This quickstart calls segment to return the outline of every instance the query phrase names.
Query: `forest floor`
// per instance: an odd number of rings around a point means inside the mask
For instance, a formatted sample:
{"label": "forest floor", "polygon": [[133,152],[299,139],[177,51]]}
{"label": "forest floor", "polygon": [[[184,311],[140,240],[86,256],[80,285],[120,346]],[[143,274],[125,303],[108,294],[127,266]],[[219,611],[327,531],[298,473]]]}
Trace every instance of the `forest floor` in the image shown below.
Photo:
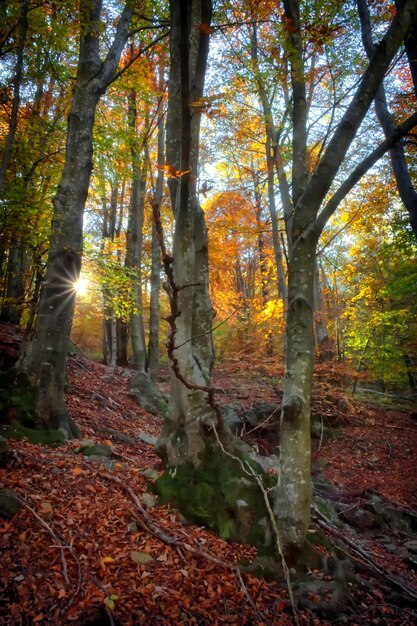
{"label": "forest floor", "polygon": [[[352,400],[331,378],[331,365],[321,365],[316,373],[313,412],[323,423],[332,423],[331,438],[324,430],[313,442],[316,493],[331,500],[342,524],[333,523],[331,514],[323,516],[315,507],[311,533],[324,532],[356,566],[357,582],[344,581],[349,591],[347,602],[327,610],[319,591],[307,585],[298,606],[292,608],[285,583],[270,582],[239,570],[238,563],[255,558],[254,548],[224,542],[204,528],[189,525],[174,509],[157,503],[147,487],[164,468],[143,434],[158,437],[163,420],[142,410],[127,394],[128,372],[122,369],[110,374],[104,366],[82,357],[69,357],[67,407],[85,438],[112,448],[112,458],[91,458],[78,453],[79,440],[51,447],[32,444],[25,440],[8,440],[12,458],[0,472],[0,485],[16,492],[25,505],[12,519],[0,519],[0,625],[118,624],[123,625],[241,625],[268,626],[292,624],[324,626],[332,624],[405,626],[417,623],[417,423],[410,409],[382,408]],[[220,403],[239,405],[244,413],[263,401],[279,403],[281,369],[265,364],[258,368],[241,361],[223,363],[214,377]],[[19,350],[19,334],[10,326],[0,326],[0,370],[10,365]],[[276,442],[275,429],[259,428],[243,434],[264,454],[273,452]],[[332,589],[332,575],[311,571],[329,583]],[[376,508],[382,512],[377,523]]]}

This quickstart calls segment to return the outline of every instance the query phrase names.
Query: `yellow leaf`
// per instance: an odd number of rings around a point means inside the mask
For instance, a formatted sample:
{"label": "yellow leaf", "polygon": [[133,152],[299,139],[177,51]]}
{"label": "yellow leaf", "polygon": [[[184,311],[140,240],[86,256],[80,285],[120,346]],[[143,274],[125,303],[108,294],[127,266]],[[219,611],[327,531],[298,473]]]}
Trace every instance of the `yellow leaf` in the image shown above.
{"label": "yellow leaf", "polygon": [[72,475],[75,476],[75,477],[80,475],[84,471],[83,469],[79,467],[75,467],[72,471]]}
{"label": "yellow leaf", "polygon": [[115,561],[112,557],[108,556],[105,556],[101,561],[102,564],[111,563],[113,563]]}

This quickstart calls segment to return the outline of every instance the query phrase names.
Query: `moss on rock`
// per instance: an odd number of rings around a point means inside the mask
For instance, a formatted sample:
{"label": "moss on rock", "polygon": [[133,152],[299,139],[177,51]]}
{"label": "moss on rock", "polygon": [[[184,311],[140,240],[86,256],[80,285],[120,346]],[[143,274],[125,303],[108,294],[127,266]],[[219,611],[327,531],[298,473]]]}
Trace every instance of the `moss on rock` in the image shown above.
{"label": "moss on rock", "polygon": [[[188,461],[169,468],[156,482],[155,487],[161,502],[170,503],[180,511],[188,521],[203,525],[215,531],[221,537],[228,540],[251,544],[261,548],[271,544],[271,532],[269,518],[261,488],[250,472],[246,473],[239,462],[224,453],[216,443],[208,443],[202,453],[198,467]],[[244,457],[240,457],[261,479],[266,489],[274,485],[275,479],[264,471],[257,463]]]}
{"label": "moss on rock", "polygon": [[0,423],[9,423],[17,421],[25,426],[35,428],[37,419],[36,414],[36,391],[25,373],[24,373],[13,368],[5,372],[0,372]]}
{"label": "moss on rock", "polygon": [[37,444],[52,445],[65,441],[65,436],[61,431],[56,429],[48,429],[30,428],[17,423],[6,425],[0,425],[0,434],[6,439],[17,439],[19,440],[27,438],[32,443]]}

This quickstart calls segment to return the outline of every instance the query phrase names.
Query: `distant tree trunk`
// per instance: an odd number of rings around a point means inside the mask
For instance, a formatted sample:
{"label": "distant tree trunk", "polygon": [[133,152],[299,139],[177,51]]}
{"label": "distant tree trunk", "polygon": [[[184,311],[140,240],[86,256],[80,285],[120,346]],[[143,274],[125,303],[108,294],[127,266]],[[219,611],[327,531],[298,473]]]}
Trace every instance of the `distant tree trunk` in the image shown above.
{"label": "distant tree trunk", "polygon": [[410,394],[415,394],[417,386],[416,384],[415,369],[408,353],[404,353],[404,359],[409,386]]}
{"label": "distant tree trunk", "polygon": [[[103,185],[102,195],[103,215],[102,230],[101,253],[105,248],[107,240],[114,241],[115,235],[118,198],[119,191],[117,178],[115,182],[110,183],[110,202],[107,201],[105,183],[105,174],[104,169],[100,173]],[[111,304],[111,294],[107,284],[102,288],[103,302],[103,336],[102,340],[103,352],[103,360],[105,364],[111,364],[113,353],[113,348],[116,350],[116,343],[113,347],[112,337],[112,331],[115,324],[114,312]]]}
{"label": "distant tree trunk", "polygon": [[116,28],[115,36],[104,62],[100,60],[101,32],[101,0],[85,1],[80,2],[81,26],[79,59],[68,123],[65,161],[62,177],[54,201],[54,214],[49,257],[37,315],[35,334],[17,363],[17,368],[26,374],[29,381],[36,391],[36,425],[45,428],[58,428],[68,437],[77,435],[78,431],[65,408],[64,397],[65,367],[75,301],[74,283],[78,279],[81,266],[83,214],[91,175],[93,146],[92,134],[97,103],[112,79],[119,63],[120,56],[126,42],[133,9],[130,2],[124,8]]}
{"label": "distant tree trunk", "polygon": [[18,115],[20,103],[20,91],[23,73],[24,55],[24,49],[27,37],[28,23],[29,0],[22,0],[22,14],[19,21],[19,34],[17,46],[17,57],[15,69],[15,74],[13,78],[13,98],[6,143],[0,165],[0,193],[3,189],[7,171],[11,155],[18,122]]}
{"label": "distant tree trunk", "polygon": [[[147,171],[147,166],[144,154],[144,147],[140,145],[137,136],[137,112],[136,93],[133,89],[129,95],[129,125],[131,133],[132,181],[132,186],[127,237],[126,267],[130,268],[134,273],[133,280],[134,300],[135,311],[130,314],[130,329],[134,368],[140,371],[145,371],[147,358],[146,351],[143,310],[142,283],[142,258],[143,226]],[[145,128],[150,123],[146,121]]]}
{"label": "distant tree trunk", "polygon": [[23,303],[25,291],[25,284],[24,277],[26,273],[26,256],[22,240],[20,240],[13,245],[9,249],[8,261],[6,273],[6,285],[4,302],[1,309],[0,320],[4,322],[19,325],[20,323],[23,310]]}
{"label": "distant tree trunk", "polygon": [[[148,359],[147,368],[151,379],[154,383],[157,378],[159,367],[159,344],[160,322],[160,308],[161,256],[160,249],[157,237],[156,226],[153,221],[152,230],[152,250],[151,252],[152,258],[150,288],[150,305],[149,328],[148,353]],[[153,190],[153,196],[152,200],[153,210],[160,211],[163,197],[164,179],[164,175],[162,170],[158,170],[155,188]],[[162,110],[159,115],[158,124],[158,141],[157,158],[158,164],[164,164],[164,143],[165,139],[164,124],[164,120]],[[161,93],[163,89],[164,73],[163,64],[161,62],[159,74],[159,89]]]}
{"label": "distant tree trunk", "polygon": [[263,81],[259,71],[257,26],[256,21],[252,23],[251,46],[251,58],[254,64],[256,72],[256,82],[258,94],[262,105],[266,136],[265,151],[266,155],[267,173],[268,205],[271,221],[272,234],[277,278],[277,287],[278,295],[285,303],[287,299],[287,286],[282,249],[279,234],[279,229],[275,197],[276,192],[274,179],[275,161],[274,153],[277,148],[276,143],[277,132],[275,128],[274,129],[272,107]]}
{"label": "distant tree trunk", "polygon": [[317,258],[316,262],[314,286],[314,312],[315,310],[314,321],[315,333],[318,355],[321,360],[329,360],[334,356],[331,348],[331,343],[325,318],[325,314],[322,293],[322,287],[321,283],[319,262]]}

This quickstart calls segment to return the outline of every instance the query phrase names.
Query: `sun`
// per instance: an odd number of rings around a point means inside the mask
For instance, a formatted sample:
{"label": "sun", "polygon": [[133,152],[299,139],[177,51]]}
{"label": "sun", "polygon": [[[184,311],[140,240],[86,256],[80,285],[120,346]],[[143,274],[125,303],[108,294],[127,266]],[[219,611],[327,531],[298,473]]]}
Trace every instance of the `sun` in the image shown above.
{"label": "sun", "polygon": [[85,278],[79,278],[74,284],[74,290],[77,296],[81,296],[81,297],[85,296],[88,292],[89,285],[89,281]]}

